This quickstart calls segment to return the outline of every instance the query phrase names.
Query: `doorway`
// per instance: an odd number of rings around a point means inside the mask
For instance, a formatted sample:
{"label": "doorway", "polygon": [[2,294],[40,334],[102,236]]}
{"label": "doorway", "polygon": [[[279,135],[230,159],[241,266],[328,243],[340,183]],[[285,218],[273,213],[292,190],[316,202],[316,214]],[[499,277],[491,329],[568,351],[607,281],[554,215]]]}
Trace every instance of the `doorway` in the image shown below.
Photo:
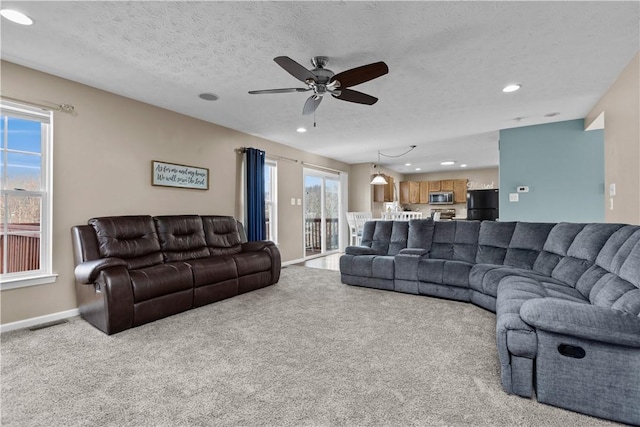
{"label": "doorway", "polygon": [[340,246],[341,198],[340,174],[307,168],[303,170],[304,178],[304,198],[303,202],[304,220],[304,239],[305,259],[339,251]]}

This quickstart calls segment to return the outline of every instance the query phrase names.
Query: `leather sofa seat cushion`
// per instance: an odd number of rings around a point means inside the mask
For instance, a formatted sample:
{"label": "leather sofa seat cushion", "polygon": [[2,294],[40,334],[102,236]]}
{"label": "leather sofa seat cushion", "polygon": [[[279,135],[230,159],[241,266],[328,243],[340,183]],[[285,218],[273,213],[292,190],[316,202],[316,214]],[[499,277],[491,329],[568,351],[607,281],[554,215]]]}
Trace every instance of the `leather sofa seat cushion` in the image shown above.
{"label": "leather sofa seat cushion", "polygon": [[93,218],[88,221],[95,231],[101,257],[106,258],[112,257],[124,259],[127,263],[129,269],[143,268],[164,262],[160,249],[160,244],[152,216],[119,216],[117,217],[107,217]]}
{"label": "leather sofa seat cushion", "polygon": [[231,257],[235,262],[237,269],[238,276],[244,276],[260,272],[271,270],[271,259],[266,251],[261,251],[259,252],[250,252],[233,254]]}
{"label": "leather sofa seat cushion", "polygon": [[181,215],[179,216],[158,216],[154,218],[162,251],[164,256],[164,260],[169,262],[201,258],[209,256],[209,251],[207,247],[201,218],[196,215]]}
{"label": "leather sofa seat cushion", "polygon": [[193,288],[193,281],[191,269],[187,264],[180,262],[167,263],[129,271],[135,304],[137,303],[181,291],[188,290]]}
{"label": "leather sofa seat cushion", "polygon": [[202,259],[190,260],[186,262],[191,266],[193,273],[195,285],[197,287],[221,282],[232,279],[236,279],[238,276],[238,272],[236,263],[232,257],[222,255]]}
{"label": "leather sofa seat cushion", "polygon": [[230,255],[242,252],[241,244],[242,240],[236,219],[231,217],[223,216],[202,216],[201,218],[204,230],[205,239],[211,255]]}
{"label": "leather sofa seat cushion", "polygon": [[469,288],[469,274],[474,264],[466,262],[434,259],[422,259],[418,265],[418,281],[423,282],[437,284],[443,284],[460,287]]}

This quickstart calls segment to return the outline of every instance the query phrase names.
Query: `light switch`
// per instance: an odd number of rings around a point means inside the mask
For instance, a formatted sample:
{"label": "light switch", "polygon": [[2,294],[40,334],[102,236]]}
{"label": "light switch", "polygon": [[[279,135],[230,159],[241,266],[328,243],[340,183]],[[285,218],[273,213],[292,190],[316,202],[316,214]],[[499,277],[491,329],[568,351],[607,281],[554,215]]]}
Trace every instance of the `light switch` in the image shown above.
{"label": "light switch", "polygon": [[291,198],[291,205],[295,205],[296,204],[296,200],[295,198]]}
{"label": "light switch", "polygon": [[302,205],[302,201],[299,197],[297,200],[297,202],[296,200],[298,206]]}
{"label": "light switch", "polygon": [[509,202],[518,202],[519,200],[519,194],[517,193],[510,193],[509,196]]}
{"label": "light switch", "polygon": [[616,195],[616,185],[615,183],[611,183],[610,186],[609,191],[610,189],[610,197],[612,197]]}

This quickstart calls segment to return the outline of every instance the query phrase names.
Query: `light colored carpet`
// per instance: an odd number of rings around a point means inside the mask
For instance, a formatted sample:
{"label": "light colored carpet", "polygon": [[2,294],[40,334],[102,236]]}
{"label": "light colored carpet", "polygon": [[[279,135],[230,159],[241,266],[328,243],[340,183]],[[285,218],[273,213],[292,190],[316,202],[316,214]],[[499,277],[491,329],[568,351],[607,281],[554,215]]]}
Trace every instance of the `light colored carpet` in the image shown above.
{"label": "light colored carpet", "polygon": [[107,337],[77,317],[68,323],[36,331],[16,331],[2,334],[1,422],[2,426],[114,426],[235,425],[239,426],[418,425],[564,426],[608,425],[604,421],[503,393],[501,388],[495,342],[495,315],[470,304],[342,285],[337,272],[292,266],[284,269],[279,284]]}

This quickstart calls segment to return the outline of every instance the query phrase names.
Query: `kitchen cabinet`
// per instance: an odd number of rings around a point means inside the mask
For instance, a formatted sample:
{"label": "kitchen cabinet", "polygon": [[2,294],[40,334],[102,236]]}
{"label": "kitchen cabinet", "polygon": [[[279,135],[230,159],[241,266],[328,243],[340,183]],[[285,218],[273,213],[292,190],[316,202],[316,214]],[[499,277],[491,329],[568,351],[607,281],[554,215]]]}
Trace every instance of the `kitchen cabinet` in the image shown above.
{"label": "kitchen cabinet", "polygon": [[466,203],[467,187],[467,179],[457,179],[453,181],[454,203]]}
{"label": "kitchen cabinet", "polygon": [[441,191],[441,181],[429,181],[429,192],[436,192]]}
{"label": "kitchen cabinet", "polygon": [[400,196],[400,204],[415,204],[420,202],[420,183],[412,181],[402,181],[399,186]]}
{"label": "kitchen cabinet", "polygon": [[454,191],[454,180],[441,180],[440,183],[440,191]]}
{"label": "kitchen cabinet", "polygon": [[373,198],[374,202],[393,202],[394,188],[393,177],[383,174],[388,184],[386,185],[373,185],[374,196]]}
{"label": "kitchen cabinet", "polygon": [[431,184],[427,181],[422,181],[420,182],[419,183],[419,203],[423,204],[427,204],[429,201],[429,184]]}

